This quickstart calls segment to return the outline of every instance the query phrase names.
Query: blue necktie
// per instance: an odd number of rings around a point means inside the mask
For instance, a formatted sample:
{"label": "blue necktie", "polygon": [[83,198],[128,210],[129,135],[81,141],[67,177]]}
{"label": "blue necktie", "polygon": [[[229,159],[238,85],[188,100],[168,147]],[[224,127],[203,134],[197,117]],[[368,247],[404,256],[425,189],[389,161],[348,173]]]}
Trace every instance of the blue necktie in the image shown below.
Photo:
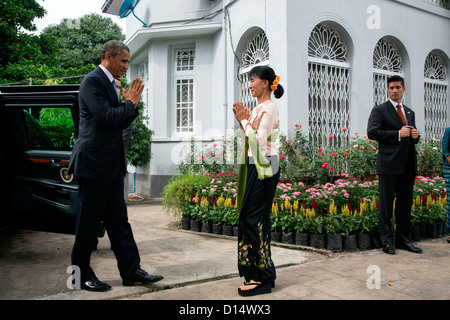
{"label": "blue necktie", "polygon": [[117,95],[119,102],[120,100],[120,95],[118,91],[118,90],[115,80],[115,78],[112,82],[112,84]]}

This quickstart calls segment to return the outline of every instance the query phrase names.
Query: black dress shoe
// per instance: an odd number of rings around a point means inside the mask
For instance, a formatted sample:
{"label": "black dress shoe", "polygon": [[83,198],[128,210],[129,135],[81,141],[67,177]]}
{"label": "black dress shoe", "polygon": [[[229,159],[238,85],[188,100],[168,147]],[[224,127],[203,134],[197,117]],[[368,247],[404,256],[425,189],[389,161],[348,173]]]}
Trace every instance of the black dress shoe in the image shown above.
{"label": "black dress shoe", "polygon": [[139,282],[143,284],[148,284],[157,282],[163,279],[163,276],[157,275],[150,275],[145,271],[140,268],[138,268],[134,274],[130,277],[123,279],[123,285],[126,286],[130,286],[134,285],[135,282]]}
{"label": "black dress shoe", "polygon": [[407,250],[414,253],[422,253],[422,249],[414,246],[411,242],[404,241],[396,245],[396,247],[399,248]]}
{"label": "black dress shoe", "polygon": [[387,253],[388,254],[395,254],[395,250],[393,246],[391,245],[384,245],[383,248],[383,252]]}
{"label": "black dress shoe", "polygon": [[96,291],[98,292],[107,291],[111,289],[111,286],[99,280],[95,277],[91,279],[82,283],[81,285],[81,289],[87,290],[90,291]]}

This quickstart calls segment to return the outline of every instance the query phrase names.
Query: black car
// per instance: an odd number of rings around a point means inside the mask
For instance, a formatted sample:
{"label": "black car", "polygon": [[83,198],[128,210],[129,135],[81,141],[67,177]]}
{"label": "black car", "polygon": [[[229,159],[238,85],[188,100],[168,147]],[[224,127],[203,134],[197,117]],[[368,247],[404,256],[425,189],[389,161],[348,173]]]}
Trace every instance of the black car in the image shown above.
{"label": "black car", "polygon": [[68,175],[67,169],[73,146],[77,138],[79,116],[78,99],[79,85],[46,85],[44,86],[30,86],[0,87],[0,174],[3,187],[0,196],[1,203],[0,224],[4,226],[11,223],[21,227],[42,230],[70,233],[74,232],[75,219],[78,191],[78,184],[73,175]]}

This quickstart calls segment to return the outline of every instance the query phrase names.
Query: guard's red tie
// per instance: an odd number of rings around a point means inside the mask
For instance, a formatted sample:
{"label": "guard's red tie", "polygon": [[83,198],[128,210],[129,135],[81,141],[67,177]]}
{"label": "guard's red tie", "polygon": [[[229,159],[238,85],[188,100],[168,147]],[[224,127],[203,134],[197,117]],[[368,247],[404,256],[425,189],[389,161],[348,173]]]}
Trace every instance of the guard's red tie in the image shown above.
{"label": "guard's red tie", "polygon": [[397,105],[397,111],[404,125],[406,125],[406,121],[403,113],[401,107],[401,105]]}

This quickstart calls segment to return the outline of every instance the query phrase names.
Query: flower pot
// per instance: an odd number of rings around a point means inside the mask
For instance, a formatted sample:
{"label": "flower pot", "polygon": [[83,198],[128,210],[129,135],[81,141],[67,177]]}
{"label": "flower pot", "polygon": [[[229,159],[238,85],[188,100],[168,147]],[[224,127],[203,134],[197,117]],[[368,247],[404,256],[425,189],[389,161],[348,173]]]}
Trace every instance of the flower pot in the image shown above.
{"label": "flower pot", "polygon": [[317,248],[324,249],[326,248],[325,234],[310,234],[310,246]]}
{"label": "flower pot", "polygon": [[327,236],[327,249],[334,252],[341,252],[342,250],[342,235],[338,233],[336,234],[332,233],[328,233]]}
{"label": "flower pot", "polygon": [[376,248],[381,248],[382,246],[379,234],[378,229],[377,229],[370,232],[372,241],[372,248],[378,249]]}
{"label": "flower pot", "polygon": [[234,226],[232,227],[233,231],[233,236],[238,237],[238,226]]}
{"label": "flower pot", "polygon": [[421,240],[427,239],[426,225],[425,223],[421,223],[419,224],[420,234]]}
{"label": "flower pot", "polygon": [[277,242],[281,242],[281,232],[276,231],[272,231],[271,234],[271,241]]}
{"label": "flower pot", "polygon": [[182,217],[181,220],[181,226],[182,230],[189,230],[191,227],[191,218],[189,217]]}
{"label": "flower pot", "polygon": [[287,232],[283,231],[281,237],[281,242],[287,244],[294,244],[295,242],[295,233],[293,232]]}
{"label": "flower pot", "polygon": [[193,231],[200,232],[201,228],[201,221],[193,219],[191,221],[191,230]]}
{"label": "flower pot", "polygon": [[437,221],[436,224],[436,238],[439,238],[443,236],[442,233],[442,221]]}
{"label": "flower pot", "polygon": [[421,240],[420,231],[420,226],[417,224],[415,224],[411,226],[411,240],[415,242],[417,242]]}
{"label": "flower pot", "polygon": [[426,225],[426,229],[427,237],[432,239],[436,238],[436,224],[434,223],[427,223]]}
{"label": "flower pot", "polygon": [[233,227],[230,225],[223,225],[222,230],[222,234],[228,236],[233,236]]}
{"label": "flower pot", "polygon": [[207,222],[202,222],[201,232],[206,233],[211,233],[212,231],[212,223],[209,221],[205,221]]}
{"label": "flower pot", "polygon": [[213,222],[212,228],[212,232],[215,234],[221,234],[222,232],[222,224],[214,223]]}
{"label": "flower pot", "polygon": [[309,233],[298,233],[298,231],[295,235],[295,243],[296,245],[309,246]]}
{"label": "flower pot", "polygon": [[359,233],[357,234],[357,238],[358,246],[361,251],[368,250],[372,249],[371,238],[371,237],[370,233],[369,233],[363,232],[365,233]]}
{"label": "flower pot", "polygon": [[348,234],[350,235],[345,235],[343,238],[343,249],[346,251],[353,252],[357,251],[357,239],[356,234]]}

